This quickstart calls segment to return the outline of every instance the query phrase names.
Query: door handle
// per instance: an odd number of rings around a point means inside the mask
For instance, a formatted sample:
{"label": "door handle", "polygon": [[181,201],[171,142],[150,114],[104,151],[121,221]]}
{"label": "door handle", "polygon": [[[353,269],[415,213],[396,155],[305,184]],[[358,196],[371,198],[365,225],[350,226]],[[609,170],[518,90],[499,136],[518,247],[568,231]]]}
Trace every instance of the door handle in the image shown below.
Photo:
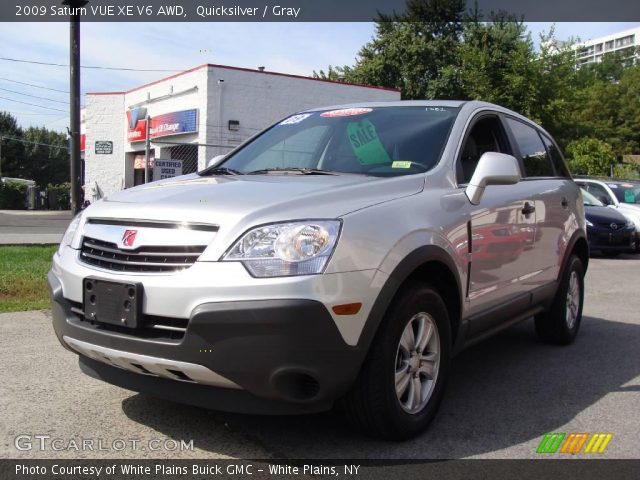
{"label": "door handle", "polygon": [[566,209],[569,206],[568,201],[566,197],[563,197],[561,203],[562,207]]}
{"label": "door handle", "polygon": [[525,202],[523,209],[522,207],[522,212],[524,215],[528,215],[534,213],[535,211],[535,206],[528,202]]}

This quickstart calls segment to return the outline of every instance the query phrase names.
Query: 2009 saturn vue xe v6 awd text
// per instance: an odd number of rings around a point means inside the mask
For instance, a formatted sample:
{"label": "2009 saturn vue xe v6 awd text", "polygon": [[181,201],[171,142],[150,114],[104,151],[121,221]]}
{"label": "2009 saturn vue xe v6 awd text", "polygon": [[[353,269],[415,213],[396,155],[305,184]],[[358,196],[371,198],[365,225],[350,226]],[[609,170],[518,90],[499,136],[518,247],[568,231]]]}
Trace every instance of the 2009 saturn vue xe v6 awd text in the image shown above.
{"label": "2009 saturn vue xe v6 awd text", "polygon": [[245,412],[298,413],[321,411],[340,401],[355,424],[372,436],[398,440],[419,434],[432,419],[442,398],[452,356],[465,346],[525,318],[535,317],[536,331],[545,340],[566,345],[574,340],[580,325],[588,254],[583,201],[555,142],[541,127],[512,111],[485,102],[415,101],[350,105],[306,111],[284,119],[198,173],[124,190],[93,204],[72,221],[54,258],[49,280],[55,333],[66,348],[78,354],[83,372],[122,387],[208,408]]}

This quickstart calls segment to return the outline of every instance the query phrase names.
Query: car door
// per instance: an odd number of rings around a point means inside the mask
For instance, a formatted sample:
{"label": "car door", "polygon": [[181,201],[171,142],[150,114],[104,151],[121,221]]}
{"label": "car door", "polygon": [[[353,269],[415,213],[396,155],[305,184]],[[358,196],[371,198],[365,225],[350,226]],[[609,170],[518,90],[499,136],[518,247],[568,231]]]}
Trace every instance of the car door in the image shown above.
{"label": "car door", "polygon": [[[473,335],[489,328],[502,319],[496,315],[481,315],[496,307],[504,308],[507,303],[526,308],[528,299],[524,282],[534,268],[533,259],[529,253],[535,234],[535,212],[532,208],[532,199],[523,196],[522,189],[515,185],[488,186],[478,206],[470,206],[470,258],[467,294],[468,311],[471,318],[469,334]],[[513,153],[500,118],[496,113],[483,113],[473,119],[464,138],[456,164],[458,185],[463,186],[468,184],[482,155],[489,151]]]}
{"label": "car door", "polygon": [[535,230],[535,237],[528,261],[534,264],[528,277],[523,280],[523,286],[534,293],[533,301],[536,301],[536,293],[543,294],[543,289],[557,280],[564,253],[577,222],[574,212],[579,209],[576,205],[582,202],[578,187],[573,182],[559,150],[553,141],[543,132],[533,125],[516,118],[507,116],[506,123],[524,170],[522,181],[516,186],[523,198],[532,200],[536,211]]}

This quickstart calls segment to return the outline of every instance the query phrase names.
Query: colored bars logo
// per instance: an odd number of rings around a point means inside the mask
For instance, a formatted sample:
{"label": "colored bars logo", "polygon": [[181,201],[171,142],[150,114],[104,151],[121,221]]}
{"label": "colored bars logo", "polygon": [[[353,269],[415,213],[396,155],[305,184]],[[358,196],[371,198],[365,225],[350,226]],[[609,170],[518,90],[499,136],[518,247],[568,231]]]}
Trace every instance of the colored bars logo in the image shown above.
{"label": "colored bars logo", "polygon": [[542,454],[553,454],[557,453],[570,454],[574,454],[583,453],[602,454],[605,450],[613,437],[613,433],[571,433],[567,434],[563,433],[549,433],[544,436],[535,453]]}

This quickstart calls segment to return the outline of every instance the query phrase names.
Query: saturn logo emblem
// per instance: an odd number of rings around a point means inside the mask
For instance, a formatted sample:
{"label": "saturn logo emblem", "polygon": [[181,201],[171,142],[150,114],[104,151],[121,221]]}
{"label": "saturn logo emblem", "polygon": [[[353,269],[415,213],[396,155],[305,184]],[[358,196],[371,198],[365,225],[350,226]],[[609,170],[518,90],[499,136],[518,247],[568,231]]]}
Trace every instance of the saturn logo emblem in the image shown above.
{"label": "saturn logo emblem", "polygon": [[134,245],[135,239],[138,232],[137,230],[125,230],[122,237],[122,246],[132,248]]}

